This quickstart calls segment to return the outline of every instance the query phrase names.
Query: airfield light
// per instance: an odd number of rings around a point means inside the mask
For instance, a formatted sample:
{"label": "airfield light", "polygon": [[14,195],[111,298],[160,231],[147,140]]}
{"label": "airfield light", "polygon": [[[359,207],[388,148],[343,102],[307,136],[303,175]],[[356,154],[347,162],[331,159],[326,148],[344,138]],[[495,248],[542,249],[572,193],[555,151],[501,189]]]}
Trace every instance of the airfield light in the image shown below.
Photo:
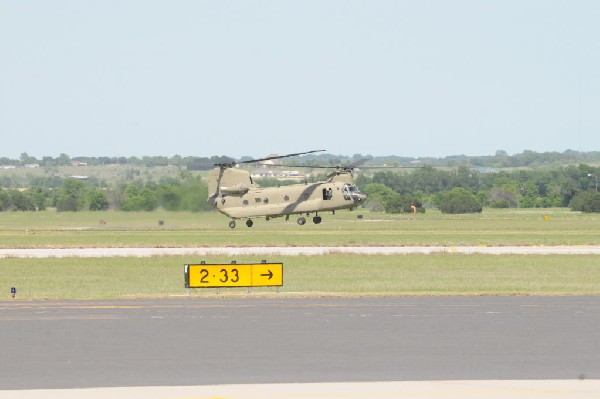
{"label": "airfield light", "polygon": [[16,294],[16,289],[17,288],[13,287],[11,289],[11,294],[12,298],[15,298]]}

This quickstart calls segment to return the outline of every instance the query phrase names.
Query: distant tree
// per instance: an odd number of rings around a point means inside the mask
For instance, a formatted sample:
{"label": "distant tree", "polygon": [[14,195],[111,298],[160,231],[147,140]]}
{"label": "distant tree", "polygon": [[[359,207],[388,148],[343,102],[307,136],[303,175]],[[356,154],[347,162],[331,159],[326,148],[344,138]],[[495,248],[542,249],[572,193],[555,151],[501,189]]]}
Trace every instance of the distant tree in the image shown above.
{"label": "distant tree", "polygon": [[57,166],[57,161],[52,157],[48,156],[44,156],[41,162],[42,166],[48,167],[53,166]]}
{"label": "distant tree", "polygon": [[400,193],[407,188],[407,184],[401,175],[397,173],[390,171],[385,171],[381,172],[376,172],[374,175],[372,180],[373,184],[379,184],[389,188],[393,191]]}
{"label": "distant tree", "polygon": [[72,178],[64,179],[62,185],[59,190],[56,202],[56,207],[58,211],[79,211],[83,209],[85,202],[85,183],[80,180]]}
{"label": "distant tree", "polygon": [[38,162],[36,158],[28,155],[26,152],[25,152],[20,155],[20,161],[22,165],[29,164],[33,164]]}
{"label": "distant tree", "polygon": [[33,202],[37,210],[46,210],[46,204],[50,197],[50,190],[39,187],[35,187],[28,189],[25,193]]}
{"label": "distant tree", "polygon": [[25,193],[18,190],[4,190],[0,189],[0,211],[36,211],[36,206],[33,200],[30,196]]}
{"label": "distant tree", "polygon": [[212,209],[212,207],[207,200],[208,194],[208,185],[199,177],[191,177],[183,182],[180,188],[179,194],[180,198],[180,210],[185,210],[195,212]]}
{"label": "distant tree", "polygon": [[475,196],[472,193],[465,189],[459,188],[455,188],[449,191],[440,193],[436,196],[436,202],[442,213],[455,214],[474,213],[478,213],[482,212],[482,207]]}
{"label": "distant tree", "polygon": [[34,202],[32,198],[28,196],[24,193],[18,190],[13,190],[11,193],[12,207],[11,205],[12,210],[19,211],[36,211],[36,207]]}
{"label": "distant tree", "polygon": [[0,189],[0,210],[2,211],[6,211],[10,210],[12,203],[11,197],[8,191],[4,189]]}
{"label": "distant tree", "polygon": [[368,203],[372,210],[377,211],[383,210],[387,213],[397,213],[410,212],[412,211],[411,206],[416,206],[419,212],[424,212],[421,200],[414,195],[403,195],[399,194],[390,188],[380,183],[374,183],[366,186],[365,185],[364,192],[369,196]]}
{"label": "distant tree", "polygon": [[60,166],[68,166],[71,164],[71,160],[69,156],[67,154],[61,153],[57,159],[57,164]]}
{"label": "distant tree", "polygon": [[176,211],[180,209],[181,198],[178,192],[180,184],[179,183],[175,184],[163,184],[159,186],[159,202],[162,207],[167,210],[172,211]]}
{"label": "distant tree", "polygon": [[410,175],[410,183],[406,186],[410,188],[410,192],[418,189],[427,194],[431,194],[451,189],[452,188],[450,172],[439,170],[429,165],[427,166],[416,170]]}
{"label": "distant tree", "polygon": [[389,199],[387,203],[385,204],[384,209],[386,213],[412,213],[412,207],[414,206],[417,212],[424,213],[425,211],[421,201],[417,198],[411,195],[398,195]]}
{"label": "distant tree", "polygon": [[131,183],[125,187],[123,193],[122,210],[127,211],[153,211],[158,205],[158,201],[156,189],[152,189],[151,187],[145,186],[139,183]]}
{"label": "distant tree", "polygon": [[573,197],[569,205],[573,211],[590,212],[600,212],[600,192],[594,190],[590,190],[579,193]]}
{"label": "distant tree", "polygon": [[97,188],[93,188],[88,190],[87,195],[87,199],[89,210],[94,211],[99,211],[108,209],[109,205],[108,199],[103,191]]}
{"label": "distant tree", "polygon": [[519,206],[519,183],[513,177],[506,174],[499,174],[493,182],[494,187],[490,191],[488,198],[489,205],[494,208],[515,208]]}
{"label": "distant tree", "polygon": [[389,187],[382,183],[374,183],[366,185],[362,190],[367,194],[368,198],[367,206],[371,207],[372,210],[377,211],[381,211],[385,210],[388,203],[393,203],[398,196],[399,198],[399,194]]}
{"label": "distant tree", "polygon": [[0,176],[0,187],[5,188],[9,188],[14,187],[16,186],[13,178],[12,178],[8,176]]}
{"label": "distant tree", "polygon": [[173,155],[169,160],[169,164],[175,165],[178,166],[182,166],[183,164],[183,158],[179,155]]}

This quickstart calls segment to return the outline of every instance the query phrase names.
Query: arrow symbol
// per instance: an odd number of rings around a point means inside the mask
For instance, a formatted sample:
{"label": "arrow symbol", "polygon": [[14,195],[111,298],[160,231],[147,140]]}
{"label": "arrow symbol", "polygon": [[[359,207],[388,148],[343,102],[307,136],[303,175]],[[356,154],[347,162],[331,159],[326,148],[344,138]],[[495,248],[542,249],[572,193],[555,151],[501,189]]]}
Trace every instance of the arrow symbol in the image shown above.
{"label": "arrow symbol", "polygon": [[273,276],[273,272],[270,270],[267,271],[270,273],[266,274],[261,274],[261,276],[266,277],[268,277],[269,281]]}

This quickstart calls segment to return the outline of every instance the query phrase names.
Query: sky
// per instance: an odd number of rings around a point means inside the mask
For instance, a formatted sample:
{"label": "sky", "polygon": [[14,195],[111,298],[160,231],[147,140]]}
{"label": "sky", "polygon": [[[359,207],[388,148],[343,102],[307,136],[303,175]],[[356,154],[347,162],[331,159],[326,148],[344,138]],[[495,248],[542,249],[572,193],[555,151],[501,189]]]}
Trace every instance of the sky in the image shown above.
{"label": "sky", "polygon": [[261,156],[324,149],[330,154],[423,157],[494,155],[500,149],[512,155],[526,151],[600,151],[600,2],[593,0],[429,0],[271,0],[174,0],[170,1],[142,0],[0,0],[0,157],[19,158],[22,153],[40,158],[64,153],[73,156]]}

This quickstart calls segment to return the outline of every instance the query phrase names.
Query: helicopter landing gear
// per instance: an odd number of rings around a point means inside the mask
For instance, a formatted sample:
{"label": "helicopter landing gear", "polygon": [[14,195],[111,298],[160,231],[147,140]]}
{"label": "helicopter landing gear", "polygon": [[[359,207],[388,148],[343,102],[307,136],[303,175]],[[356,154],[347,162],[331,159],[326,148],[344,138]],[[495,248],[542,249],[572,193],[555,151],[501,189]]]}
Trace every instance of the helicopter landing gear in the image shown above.
{"label": "helicopter landing gear", "polygon": [[253,221],[250,219],[249,218],[246,222],[247,227],[249,227],[249,228],[253,226]]}
{"label": "helicopter landing gear", "polygon": [[231,220],[229,223],[229,227],[232,229],[236,227],[236,223],[235,220]]}
{"label": "helicopter landing gear", "polygon": [[320,216],[315,216],[313,217],[313,221],[316,225],[317,224],[321,223],[322,219]]}
{"label": "helicopter landing gear", "polygon": [[304,217],[300,217],[297,219],[297,223],[300,225],[304,225],[306,223],[306,219]]}

